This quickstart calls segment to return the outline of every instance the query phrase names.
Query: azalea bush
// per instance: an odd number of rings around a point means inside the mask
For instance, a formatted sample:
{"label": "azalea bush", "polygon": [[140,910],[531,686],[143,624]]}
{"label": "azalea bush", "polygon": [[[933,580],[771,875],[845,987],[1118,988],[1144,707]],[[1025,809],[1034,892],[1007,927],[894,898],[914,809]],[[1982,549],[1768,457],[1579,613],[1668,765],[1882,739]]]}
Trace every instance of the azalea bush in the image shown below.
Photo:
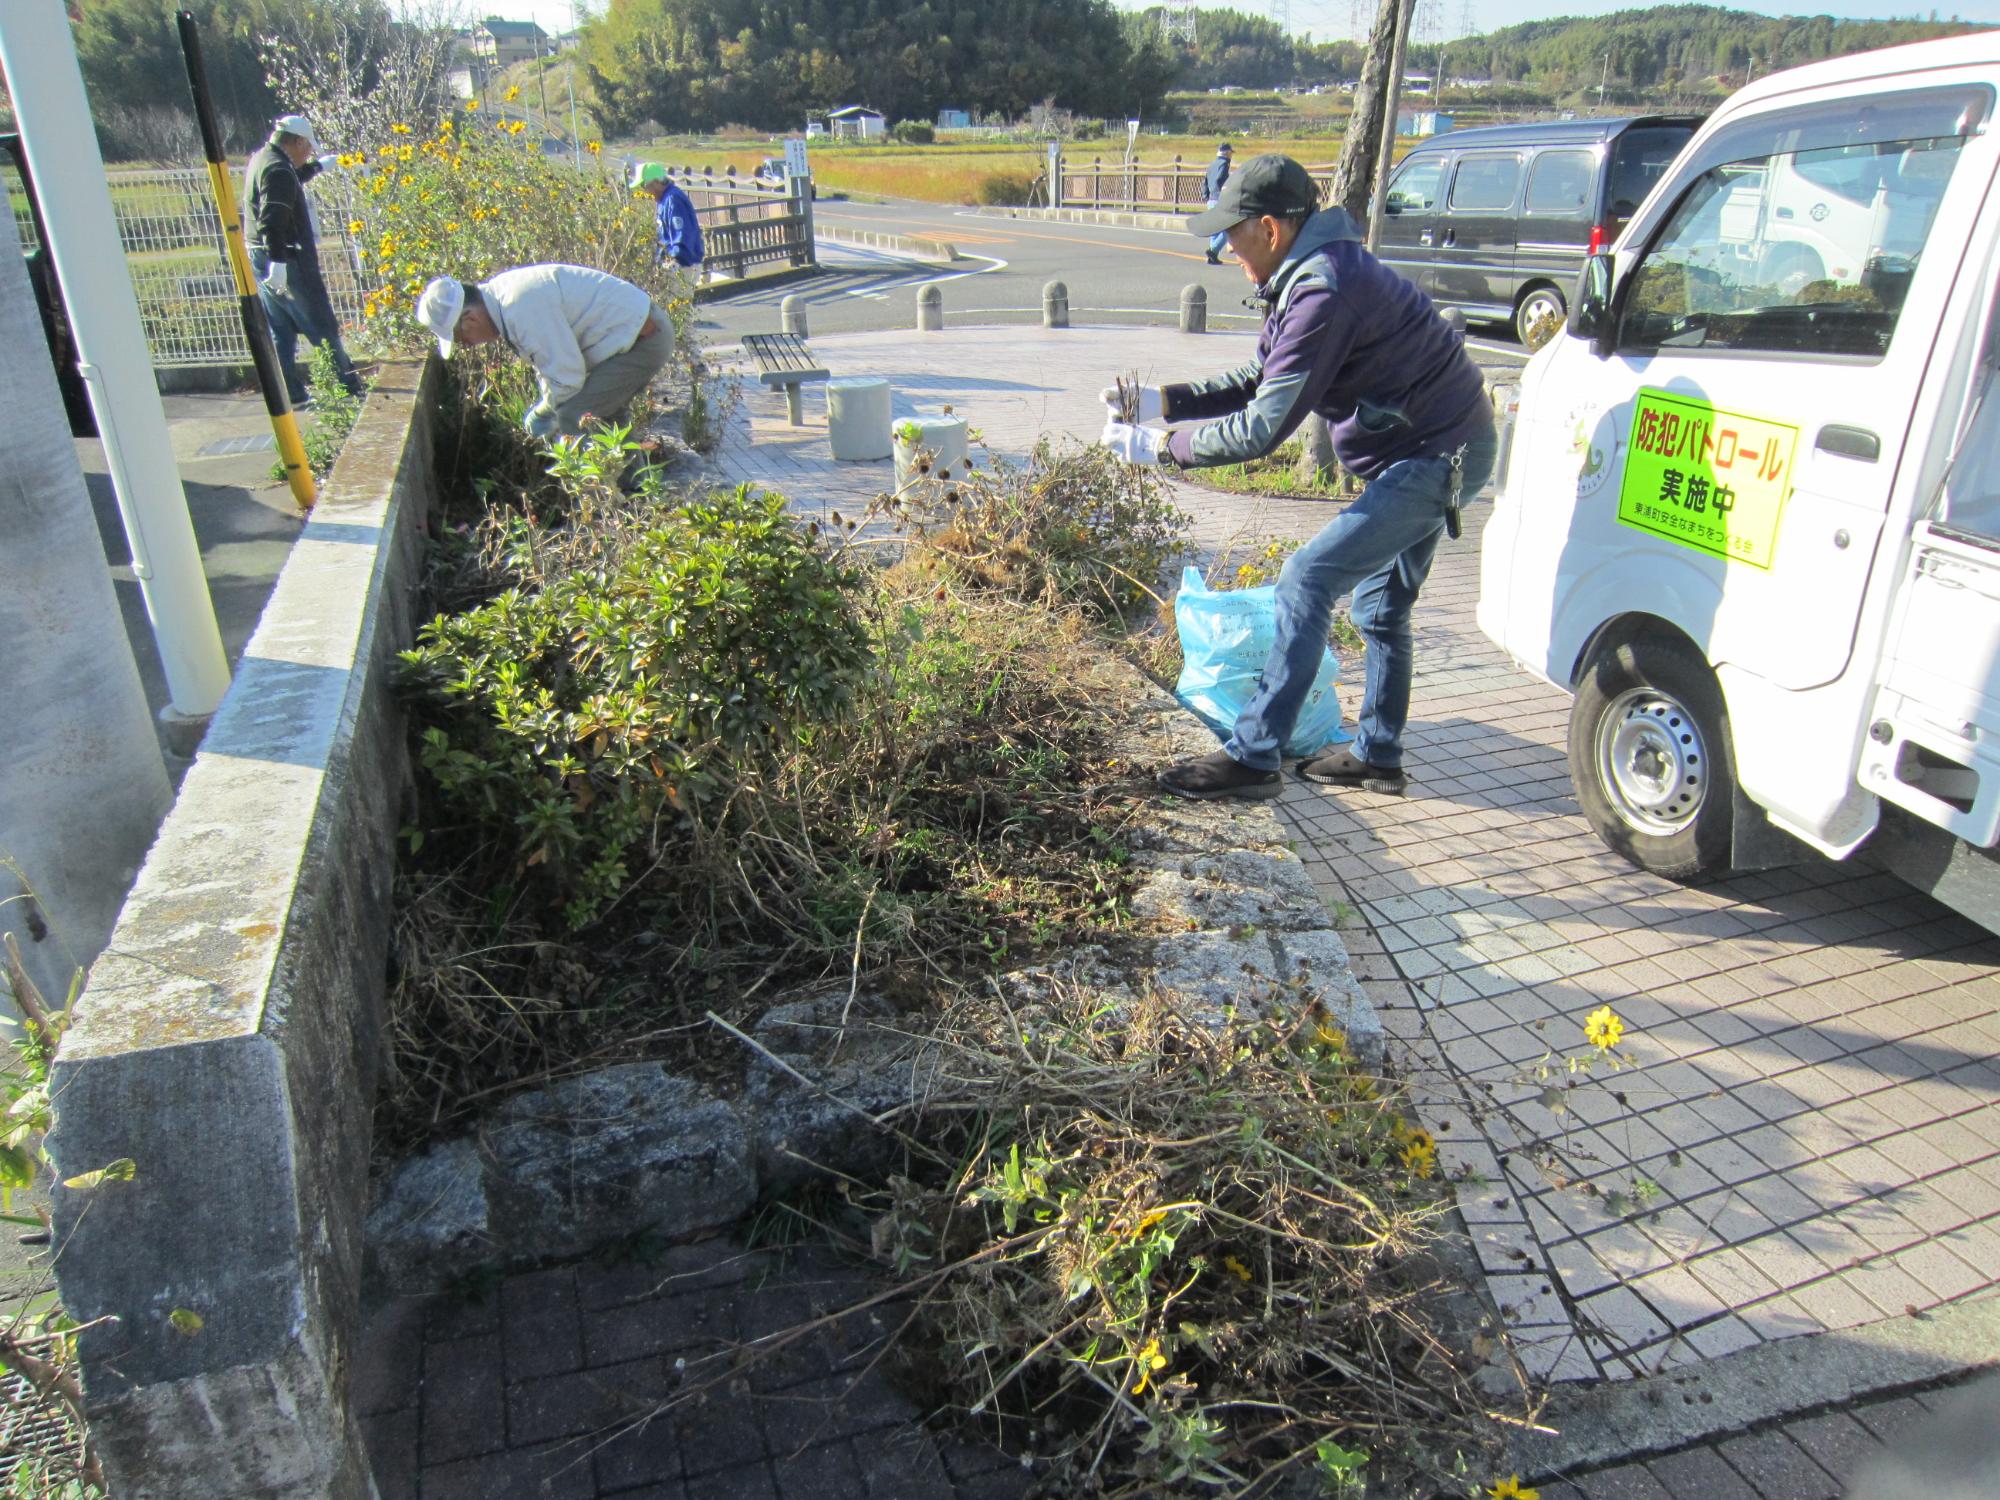
{"label": "azalea bush", "polygon": [[524,121],[485,119],[474,99],[432,124],[393,120],[382,139],[358,145],[337,157],[346,172],[347,227],[361,248],[365,325],[371,342],[385,348],[420,348],[428,335],[410,316],[417,296],[431,278],[443,274],[474,282],[519,265],[555,262],[584,265],[612,273],[647,289],[675,320],[680,346],[686,348],[692,285],[675,266],[655,267],[656,229],[651,203],[626,187],[615,164],[605,161],[599,142],[590,142],[579,166],[569,154],[546,156]]}

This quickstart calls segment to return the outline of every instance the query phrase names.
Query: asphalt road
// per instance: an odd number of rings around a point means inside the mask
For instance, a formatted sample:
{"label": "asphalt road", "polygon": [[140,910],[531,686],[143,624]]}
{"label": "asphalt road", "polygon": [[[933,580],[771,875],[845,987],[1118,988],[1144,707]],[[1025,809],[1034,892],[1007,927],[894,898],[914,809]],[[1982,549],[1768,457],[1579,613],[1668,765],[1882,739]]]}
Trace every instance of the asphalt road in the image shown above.
{"label": "asphalt road", "polygon": [[[948,240],[964,258],[949,265],[909,261],[890,254],[820,241],[821,276],[783,286],[743,291],[703,305],[699,324],[711,343],[731,343],[745,333],[778,330],[781,299],[793,294],[806,303],[811,334],[915,327],[916,290],[926,283],[941,283],[946,323],[961,317],[983,322],[1039,322],[1044,284],[1053,279],[1067,284],[1072,319],[1077,322],[1168,322],[1177,318],[1182,288],[1195,283],[1206,289],[1211,330],[1254,330],[1261,315],[1246,304],[1253,286],[1226,252],[1222,266],[1205,264],[1205,240],[1184,232],[988,217],[963,208],[904,200],[875,204],[823,200],[815,206],[816,223],[833,228]],[[1495,357],[1526,358],[1518,343],[1506,337],[1474,340]]]}

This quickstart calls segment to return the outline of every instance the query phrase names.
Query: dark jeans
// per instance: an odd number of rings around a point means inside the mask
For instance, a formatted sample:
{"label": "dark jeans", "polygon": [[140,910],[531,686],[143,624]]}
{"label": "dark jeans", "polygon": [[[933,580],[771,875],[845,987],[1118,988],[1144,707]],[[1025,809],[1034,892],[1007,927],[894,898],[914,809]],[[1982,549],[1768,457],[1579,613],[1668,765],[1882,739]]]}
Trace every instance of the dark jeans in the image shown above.
{"label": "dark jeans", "polygon": [[276,296],[261,282],[269,266],[268,258],[260,249],[251,253],[252,269],[259,281],[259,295],[271,328],[275,351],[292,405],[299,406],[307,399],[308,389],[297,359],[297,343],[302,336],[314,345],[329,344],[342,382],[351,394],[360,395],[363,388],[341,341],[338,318],[319,269],[294,259],[289,265],[287,290]]}
{"label": "dark jeans", "polygon": [[[1407,720],[1414,662],[1410,617],[1442,533],[1454,477],[1450,455],[1399,461],[1375,476],[1357,499],[1286,561],[1276,588],[1276,638],[1255,694],[1239,716],[1226,749],[1233,758],[1252,768],[1274,770],[1317,673],[1337,599],[1352,590],[1351,618],[1366,644],[1365,684],[1352,750],[1362,760],[1381,767],[1402,766],[1401,736]],[[1488,479],[1497,451],[1491,429],[1464,446],[1459,479],[1461,505],[1469,503]]]}

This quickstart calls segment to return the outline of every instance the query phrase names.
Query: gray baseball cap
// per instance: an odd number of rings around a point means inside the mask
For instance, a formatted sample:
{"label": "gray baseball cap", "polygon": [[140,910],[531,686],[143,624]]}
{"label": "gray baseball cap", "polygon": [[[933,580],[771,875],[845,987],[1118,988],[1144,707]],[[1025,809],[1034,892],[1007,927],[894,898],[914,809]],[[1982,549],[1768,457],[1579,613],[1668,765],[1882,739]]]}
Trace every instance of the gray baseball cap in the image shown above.
{"label": "gray baseball cap", "polygon": [[1296,217],[1311,213],[1318,208],[1318,192],[1310,176],[1298,162],[1281,154],[1259,155],[1231,174],[1215,207],[1193,216],[1188,222],[1190,233],[1205,237],[1227,230],[1247,219],[1265,216]]}

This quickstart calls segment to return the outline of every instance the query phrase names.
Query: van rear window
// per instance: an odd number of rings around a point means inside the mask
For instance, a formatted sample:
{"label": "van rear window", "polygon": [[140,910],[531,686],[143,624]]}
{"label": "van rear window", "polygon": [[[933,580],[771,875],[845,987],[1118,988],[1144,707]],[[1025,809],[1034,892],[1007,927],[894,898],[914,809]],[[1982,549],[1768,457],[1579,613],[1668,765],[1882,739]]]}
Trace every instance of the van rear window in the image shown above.
{"label": "van rear window", "polygon": [[1613,141],[1606,191],[1605,212],[1611,225],[1620,227],[1633,215],[1693,134],[1693,126],[1648,126],[1625,131]]}

